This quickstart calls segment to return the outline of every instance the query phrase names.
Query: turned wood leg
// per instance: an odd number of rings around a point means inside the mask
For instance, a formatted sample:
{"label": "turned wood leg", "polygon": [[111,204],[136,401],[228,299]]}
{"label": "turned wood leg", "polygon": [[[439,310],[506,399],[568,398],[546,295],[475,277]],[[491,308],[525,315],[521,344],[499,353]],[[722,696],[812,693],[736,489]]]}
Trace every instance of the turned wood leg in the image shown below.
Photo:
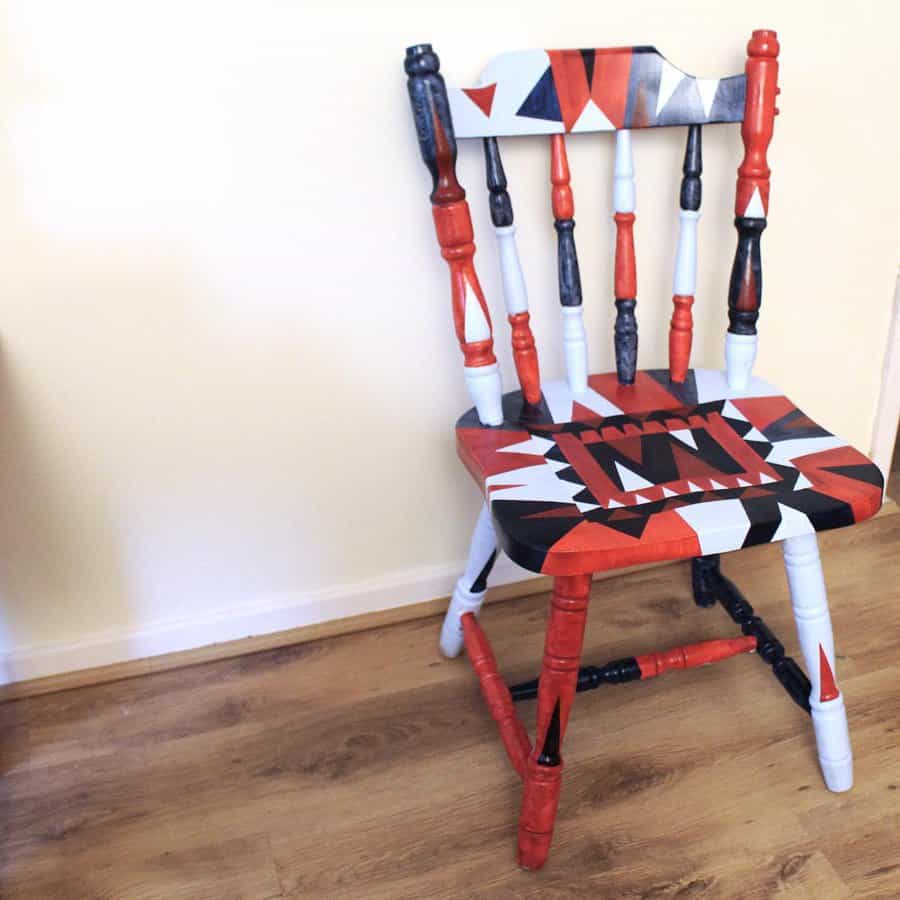
{"label": "turned wood leg", "polygon": [[444,656],[454,659],[461,651],[464,640],[461,619],[465,613],[479,614],[486,590],[488,577],[497,555],[497,542],[487,502],[481,510],[472,536],[466,570],[457,582],[440,632],[439,647]]}
{"label": "turned wood leg", "polygon": [[849,791],[853,782],[853,762],[846,713],[843,698],[836,685],[833,638],[824,580],[815,534],[805,534],[784,540],[783,550],[797,631],[811,684],[810,705],[820,763],[827,787],[833,791]]}
{"label": "turned wood leg", "polygon": [[528,761],[519,826],[518,850],[520,866],[526,869],[538,869],[544,864],[548,856],[558,804],[563,766],[561,747],[575,693],[591,584],[591,575],[557,576],[554,582],[537,703],[537,724],[534,747]]}

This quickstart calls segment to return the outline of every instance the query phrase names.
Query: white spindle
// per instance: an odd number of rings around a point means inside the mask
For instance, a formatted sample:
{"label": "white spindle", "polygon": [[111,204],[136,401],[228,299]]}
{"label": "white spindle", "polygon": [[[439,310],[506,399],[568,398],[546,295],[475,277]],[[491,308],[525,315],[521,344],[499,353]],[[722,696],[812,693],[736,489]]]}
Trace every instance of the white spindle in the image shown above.
{"label": "white spindle", "polygon": [[783,552],[798,637],[812,687],[810,698],[811,711],[820,763],[827,787],[832,791],[847,791],[853,785],[853,761],[843,696],[839,693],[832,699],[821,700],[823,680],[827,691],[831,682],[835,683],[835,661],[832,630],[823,575],[815,532],[786,539],[783,543]]}
{"label": "white spindle", "polygon": [[508,316],[528,311],[528,300],[526,287],[519,258],[515,236],[516,230],[515,225],[494,227],[498,248],[505,306]]}
{"label": "white spindle", "polygon": [[441,630],[439,644],[442,653],[449,658],[458,657],[464,642],[461,621],[463,614],[471,612],[478,616],[486,591],[486,579],[497,551],[497,543],[490,512],[489,506],[486,502],[480,513],[472,536],[467,564],[463,574],[457,581]]}
{"label": "white spindle", "polygon": [[728,385],[732,390],[745,390],[748,386],[757,352],[758,336],[754,334],[736,334],[729,331],[726,334],[725,351],[726,373]]}

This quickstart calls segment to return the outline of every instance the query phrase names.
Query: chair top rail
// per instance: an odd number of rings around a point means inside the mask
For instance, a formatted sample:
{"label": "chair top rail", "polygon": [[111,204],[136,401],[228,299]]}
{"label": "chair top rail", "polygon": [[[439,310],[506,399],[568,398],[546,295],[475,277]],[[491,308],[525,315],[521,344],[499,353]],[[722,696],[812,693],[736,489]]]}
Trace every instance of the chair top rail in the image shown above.
{"label": "chair top rail", "polygon": [[652,46],[618,48],[514,51],[497,56],[486,66],[475,88],[447,87],[456,138],[475,138],[562,133],[601,132],[649,127],[742,122],[744,115],[746,79],[745,73],[721,78],[699,78],[686,74],[668,61]]}

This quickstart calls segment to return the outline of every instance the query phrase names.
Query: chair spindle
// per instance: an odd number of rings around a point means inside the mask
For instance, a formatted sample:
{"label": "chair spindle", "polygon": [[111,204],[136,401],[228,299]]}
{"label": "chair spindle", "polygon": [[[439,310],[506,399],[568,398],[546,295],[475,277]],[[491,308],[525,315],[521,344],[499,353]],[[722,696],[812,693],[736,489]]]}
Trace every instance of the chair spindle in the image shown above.
{"label": "chair spindle", "polygon": [[465,379],[480,420],[485,425],[498,425],[503,423],[501,382],[494,352],[490,316],[473,263],[475,247],[470,213],[464,190],[457,180],[455,169],[457,150],[445,84],[439,72],[439,59],[428,43],[407,48],[405,62],[410,100],[422,157],[432,176],[433,186],[431,197],[435,227],[442,254],[450,269],[454,326],[463,353]]}
{"label": "chair spindle", "polygon": [[505,305],[512,332],[513,356],[524,399],[531,404],[538,404],[541,397],[538,357],[530,324],[527,292],[516,245],[513,209],[507,187],[507,181],[496,137],[484,138],[484,148],[487,186],[489,191],[490,211],[498,246]]}
{"label": "chair spindle", "polygon": [[552,208],[558,239],[558,271],[560,300],[562,312],[563,342],[568,384],[573,394],[584,393],[588,386],[587,344],[583,318],[582,295],[579,268],[574,238],[574,201],[571,187],[564,135],[554,133],[551,137],[551,158]]}
{"label": "chair spindle", "polygon": [[626,385],[633,384],[635,376],[638,342],[637,324],[634,312],[637,292],[633,227],[635,219],[635,186],[630,131],[622,129],[616,132],[616,144],[614,174],[614,218],[616,225],[616,240],[614,290],[617,312],[614,333],[617,373],[619,382]]}
{"label": "chair spindle", "polygon": [[701,125],[690,125],[688,131],[680,195],[680,226],[675,268],[673,291],[673,303],[674,307],[669,336],[669,356],[670,380],[675,383],[684,383],[689,367],[693,325],[691,309],[693,304],[696,285],[697,253],[697,225],[700,215],[702,188],[701,180],[702,164]]}
{"label": "chair spindle", "polygon": [[729,286],[729,328],[726,337],[726,363],[728,384],[733,389],[744,389],[748,384],[757,350],[757,323],[762,293],[760,238],[765,227],[768,206],[770,170],[767,163],[766,153],[773,133],[777,87],[779,45],[774,31],[759,30],[754,32],[747,49],[746,78],[747,82],[745,113],[741,130],[745,154],[738,171],[735,207],[735,223],[738,233],[738,241]]}

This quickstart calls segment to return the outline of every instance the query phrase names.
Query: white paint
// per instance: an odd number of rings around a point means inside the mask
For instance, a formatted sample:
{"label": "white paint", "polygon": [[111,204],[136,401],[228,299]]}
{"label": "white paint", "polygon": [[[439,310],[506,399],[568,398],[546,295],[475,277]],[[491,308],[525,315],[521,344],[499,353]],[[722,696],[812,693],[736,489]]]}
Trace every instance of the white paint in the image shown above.
{"label": "white paint", "polygon": [[613,203],[615,212],[624,213],[634,212],[636,205],[634,171],[631,138],[631,132],[625,128],[616,132],[616,146],[615,151]]}
{"label": "white paint", "polygon": [[695,439],[690,429],[678,429],[668,432],[669,435],[695,450],[698,449]]}
{"label": "white paint", "polygon": [[[629,492],[649,488],[653,488],[654,484],[650,482],[622,464],[618,460],[614,460],[614,464],[624,491]],[[647,501],[637,501],[641,503]]]}
{"label": "white paint", "polygon": [[572,391],[568,383],[564,381],[555,380],[542,382],[542,393],[554,423],[568,422],[572,420]]}
{"label": "white paint", "polygon": [[536,435],[531,435],[528,440],[501,448],[496,452],[503,453],[509,453],[526,454],[542,456],[551,449],[555,445],[553,441]]}
{"label": "white paint", "polygon": [[800,473],[794,484],[794,490],[801,490],[806,489],[813,488],[813,484],[809,480],[803,473]]}
{"label": "white paint", "polygon": [[454,658],[460,653],[464,642],[461,620],[462,615],[469,612],[479,615],[486,590],[475,592],[471,588],[493,553],[497,552],[498,547],[495,533],[488,506],[486,502],[482,508],[472,535],[469,553],[465,570],[456,583],[440,632],[439,645],[441,651],[447,658]]}
{"label": "white paint", "polygon": [[802,438],[773,442],[772,449],[766,458],[767,462],[783,465],[793,465],[793,460],[799,457],[847,445],[845,441],[839,436],[828,436],[809,438]]}
{"label": "white paint", "polygon": [[656,108],[656,116],[658,117],[684,77],[684,73],[679,70],[666,60],[663,60],[661,69]]}
{"label": "white paint", "polygon": [[697,78],[695,82],[700,96],[706,118],[709,118],[714,100],[719,84],[719,79],[701,79]]}
{"label": "white paint", "polygon": [[743,439],[747,441],[768,442],[768,438],[754,426],[743,435]]}
{"label": "white paint", "polygon": [[614,125],[596,104],[592,99],[589,99],[574,125],[571,132],[606,132],[615,130]]}
{"label": "white paint", "polygon": [[583,394],[587,389],[588,366],[586,334],[584,325],[582,305],[576,306],[562,306],[563,345],[568,383],[572,394]]}
{"label": "white paint", "polygon": [[481,304],[468,278],[465,278],[464,329],[464,336],[466,343],[474,343],[489,340],[492,336],[491,328]]}
{"label": "white paint", "polygon": [[766,218],[766,213],[762,201],[759,189],[755,187],[743,215],[750,218]]}
{"label": "white paint", "polygon": [[781,521],[771,539],[772,542],[777,542],[808,534],[814,533],[814,528],[808,517],[802,512],[778,502],[777,506],[781,517]]}
{"label": "white paint", "polygon": [[663,497],[668,498],[678,496],[677,492],[674,491],[664,486],[662,488]]}
{"label": "white paint", "polygon": [[574,503],[574,497],[584,490],[584,484],[566,481],[557,477],[556,473],[561,469],[568,467],[568,463],[545,459],[543,465],[533,465],[489,476],[484,480],[490,501],[511,500],[548,502],[564,504]]}
{"label": "white paint", "polygon": [[783,545],[785,565],[798,637],[812,687],[810,701],[819,759],[827,787],[833,791],[847,791],[853,785],[853,762],[845,709],[842,694],[833,700],[822,703],[819,699],[821,685],[820,676],[819,647],[823,649],[835,678],[836,674],[833,638],[823,573],[815,533],[789,538]]}
{"label": "white paint", "polygon": [[464,366],[464,378],[472,401],[476,408],[480,422],[486,425],[498,425],[503,423],[502,400],[502,389],[498,365],[494,363],[486,366],[476,367]]}
{"label": "white paint", "polygon": [[743,387],[735,387],[730,384],[725,373],[720,370],[700,369],[694,369],[699,404],[723,399],[747,397],[755,397],[778,396],[783,394],[781,389],[755,376],[751,376]]}
{"label": "white paint", "polygon": [[729,387],[738,391],[744,390],[749,387],[750,378],[757,351],[757,335],[735,334],[729,331],[726,332],[725,355],[727,378]]}
{"label": "white paint", "polygon": [[524,276],[522,271],[515,238],[516,228],[514,224],[507,226],[495,227],[494,231],[497,241],[505,306],[508,316],[528,311],[528,299]]}
{"label": "white paint", "polygon": [[700,216],[700,210],[696,211],[681,209],[679,213],[679,221],[680,225],[673,283],[673,292],[677,295],[694,297],[696,289],[697,249],[697,227]]}
{"label": "white paint", "polygon": [[748,421],[746,417],[729,399],[723,404],[722,416],[737,421],[747,422]]}
{"label": "white paint", "polygon": [[674,511],[697,533],[702,555],[732,551],[741,547],[750,527],[750,521],[739,499],[727,499],[700,503],[690,506],[680,507]]}
{"label": "white paint", "polygon": [[578,396],[578,403],[605,417],[622,414],[622,410],[602,395],[593,389],[588,387],[586,391]]}

